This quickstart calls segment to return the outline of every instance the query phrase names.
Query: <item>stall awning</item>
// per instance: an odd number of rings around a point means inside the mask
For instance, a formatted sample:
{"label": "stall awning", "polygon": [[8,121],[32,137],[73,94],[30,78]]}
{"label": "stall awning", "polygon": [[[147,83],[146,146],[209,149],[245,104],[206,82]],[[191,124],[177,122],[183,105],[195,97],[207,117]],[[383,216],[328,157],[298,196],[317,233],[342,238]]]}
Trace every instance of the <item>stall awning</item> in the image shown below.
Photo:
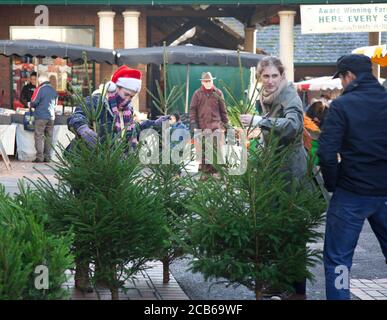
{"label": "stall awning", "polygon": [[0,55],[9,56],[15,55],[20,56],[26,56],[26,55],[38,57],[68,58],[73,61],[81,61],[83,52],[86,52],[88,61],[100,63],[105,62],[111,64],[115,63],[115,50],[104,49],[90,46],[82,46],[59,42],[44,40],[0,40]]}
{"label": "stall awning", "polygon": [[239,57],[243,67],[255,67],[260,60],[264,57],[264,55],[245,52],[240,52],[238,57],[238,51],[191,45],[184,45],[180,46],[168,46],[164,48],[163,46],[131,49],[117,49],[117,62],[119,65],[124,64],[132,65],[139,64],[147,64],[151,63],[158,64],[163,64],[164,50],[166,51],[166,62],[170,64],[181,64],[186,65],[191,64],[200,65],[198,64],[209,65],[234,66],[239,66]]}
{"label": "stall awning", "polygon": [[367,56],[371,59],[373,63],[376,63],[382,66],[387,66],[387,48],[386,44],[382,45],[371,46],[361,47],[353,50],[352,53],[357,54],[362,54]]}
{"label": "stall awning", "polygon": [[332,76],[324,76],[326,77],[321,77],[315,78],[308,80],[294,83],[294,85],[298,90],[302,91],[306,91],[311,90],[309,91],[329,90],[333,90],[337,89],[340,90],[343,88],[341,82],[342,81],[338,78],[332,79]]}

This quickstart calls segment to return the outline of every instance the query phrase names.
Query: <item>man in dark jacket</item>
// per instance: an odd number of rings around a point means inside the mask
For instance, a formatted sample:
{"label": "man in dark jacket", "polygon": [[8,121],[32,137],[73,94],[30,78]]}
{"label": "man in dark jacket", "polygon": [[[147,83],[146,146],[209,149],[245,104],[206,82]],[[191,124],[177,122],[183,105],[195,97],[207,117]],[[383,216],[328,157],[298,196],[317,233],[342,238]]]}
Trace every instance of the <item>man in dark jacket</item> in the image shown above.
{"label": "man in dark jacket", "polygon": [[54,126],[55,114],[55,109],[57,97],[57,92],[50,84],[48,78],[44,76],[40,76],[38,80],[40,85],[36,89],[31,99],[31,107],[35,109],[34,113],[35,125],[35,147],[37,152],[36,159],[32,162],[49,162],[51,158],[51,146]]}
{"label": "man in dark jacket", "polygon": [[33,95],[34,91],[36,88],[37,79],[37,75],[36,72],[32,72],[30,76],[30,82],[24,86],[23,87],[21,91],[20,101],[22,102],[26,109],[28,107],[28,103],[30,102]]}
{"label": "man in dark jacket", "polygon": [[[351,268],[354,251],[365,219],[368,220],[380,244],[387,263],[387,93],[372,74],[371,61],[367,56],[351,54],[340,58],[337,63],[337,71],[334,77],[340,77],[344,90],[343,95],[332,102],[319,139],[319,148],[318,153],[322,172],[327,190],[333,194],[327,213],[324,250],[324,261],[327,299],[350,299],[349,282],[349,272]],[[338,153],[342,161],[338,162]]]}
{"label": "man in dark jacket", "polygon": [[[221,130],[228,127],[228,119],[227,112],[222,91],[214,86],[213,80],[217,78],[213,78],[210,72],[202,72],[201,82],[202,86],[197,90],[193,94],[190,106],[190,126],[191,130],[198,129],[203,129],[201,130],[209,129],[213,131],[217,130]],[[203,142],[202,147],[202,161],[199,166],[199,170],[205,173],[215,173],[216,171],[212,165],[206,163],[205,154],[205,147]],[[214,149],[218,147],[215,144]]]}

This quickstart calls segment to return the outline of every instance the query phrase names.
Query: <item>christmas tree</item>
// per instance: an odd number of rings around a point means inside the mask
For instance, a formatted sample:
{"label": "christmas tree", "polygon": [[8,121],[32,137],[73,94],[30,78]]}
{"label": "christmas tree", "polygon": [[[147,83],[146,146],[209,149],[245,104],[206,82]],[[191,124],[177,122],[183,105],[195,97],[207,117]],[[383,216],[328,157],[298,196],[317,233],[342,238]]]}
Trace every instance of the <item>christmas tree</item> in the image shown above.
{"label": "christmas tree", "polygon": [[189,230],[189,244],[186,249],[194,256],[191,267],[194,272],[202,272],[205,278],[225,278],[228,283],[241,284],[254,291],[257,299],[261,299],[264,293],[269,291],[284,292],[292,290],[292,283],[314,277],[307,269],[319,260],[321,252],[309,248],[306,244],[316,242],[321,236],[316,230],[322,221],[325,204],[321,194],[307,178],[303,181],[291,180],[285,168],[293,149],[292,145],[286,147],[278,145],[278,138],[271,136],[264,145],[258,145],[257,149],[250,151],[246,172],[240,175],[230,174],[228,170],[218,165],[217,169],[221,174],[221,179],[210,178],[204,183],[198,183],[194,197],[185,206],[194,213],[185,230]]}

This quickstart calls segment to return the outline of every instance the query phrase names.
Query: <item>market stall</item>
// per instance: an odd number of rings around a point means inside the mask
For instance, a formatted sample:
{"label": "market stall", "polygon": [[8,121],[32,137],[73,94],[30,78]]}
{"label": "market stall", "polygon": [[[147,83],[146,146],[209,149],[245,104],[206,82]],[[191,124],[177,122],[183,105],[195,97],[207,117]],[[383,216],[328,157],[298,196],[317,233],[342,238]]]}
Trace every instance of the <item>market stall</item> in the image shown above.
{"label": "market stall", "polygon": [[319,98],[323,97],[328,100],[332,100],[341,94],[343,88],[341,82],[340,78],[332,79],[332,76],[326,76],[322,77],[314,78],[299,82],[294,83],[295,88],[299,93],[302,98],[305,107],[309,105],[314,98]]}
{"label": "market stall", "polygon": [[[67,93],[67,87],[70,82],[73,89],[84,95],[88,94],[88,86],[87,79],[93,80],[94,72],[93,62],[105,62],[111,64],[115,64],[115,52],[111,50],[46,40],[0,40],[0,54],[9,57],[12,68],[11,84],[14,110],[0,109],[0,138],[8,155],[15,155],[15,149],[18,160],[29,161],[34,160],[36,152],[33,132],[24,130],[23,119],[26,110],[20,100],[21,90],[28,80],[32,72],[36,72],[38,76],[43,75],[48,77],[52,86],[56,89],[59,98],[55,110],[56,117],[54,129],[53,144],[54,148],[58,148],[59,142],[66,147],[73,135],[67,128],[67,118],[72,112],[71,98]],[[84,52],[88,60],[88,67],[86,72],[83,64]]]}
{"label": "market stall", "polygon": [[[25,161],[31,161],[35,160],[36,156],[35,142],[34,137],[34,132],[24,130],[23,124],[16,124],[16,136],[17,152],[17,156],[18,160]],[[67,147],[70,142],[74,137],[74,134],[68,130],[67,125],[55,125],[54,127],[52,144],[53,148],[51,155],[52,161],[57,159],[55,151],[59,151],[61,146]]]}
{"label": "market stall", "polygon": [[[200,46],[190,45],[182,45],[178,46],[162,46],[142,48],[124,49],[116,49],[117,55],[116,61],[118,65],[155,64],[160,65],[167,62],[169,66],[174,65],[184,65],[185,70],[179,74],[185,74],[184,84],[185,81],[186,87],[185,102],[184,113],[188,112],[189,97],[192,95],[193,91],[190,87],[191,72],[195,77],[195,81],[198,77],[198,68],[192,68],[192,65],[239,67],[239,63],[243,68],[249,68],[256,67],[258,63],[265,55],[259,54],[255,54],[247,52]],[[235,70],[227,69],[224,73],[231,73],[234,71],[238,72],[240,70]],[[180,78],[178,83],[169,83],[170,86],[181,83]],[[175,67],[175,74],[177,70]]]}

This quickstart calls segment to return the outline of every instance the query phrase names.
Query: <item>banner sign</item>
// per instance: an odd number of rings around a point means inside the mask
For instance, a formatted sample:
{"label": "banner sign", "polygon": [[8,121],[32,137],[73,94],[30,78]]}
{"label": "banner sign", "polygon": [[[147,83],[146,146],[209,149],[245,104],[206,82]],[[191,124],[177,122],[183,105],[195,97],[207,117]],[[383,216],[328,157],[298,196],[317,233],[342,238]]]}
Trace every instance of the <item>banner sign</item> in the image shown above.
{"label": "banner sign", "polygon": [[342,33],[365,32],[376,32],[387,31],[387,4],[382,3],[378,4],[357,4],[335,5],[301,5],[301,30],[302,34],[326,33]]}

